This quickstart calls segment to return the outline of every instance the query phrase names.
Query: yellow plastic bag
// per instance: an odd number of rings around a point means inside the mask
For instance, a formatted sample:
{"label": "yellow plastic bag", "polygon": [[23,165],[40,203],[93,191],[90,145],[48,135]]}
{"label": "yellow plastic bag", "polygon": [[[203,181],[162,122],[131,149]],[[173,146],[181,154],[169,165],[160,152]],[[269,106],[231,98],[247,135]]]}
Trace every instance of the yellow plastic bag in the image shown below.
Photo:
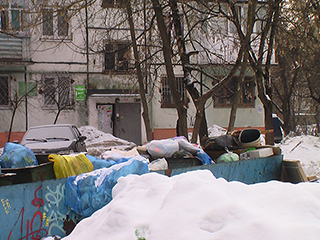
{"label": "yellow plastic bag", "polygon": [[76,155],[74,156],[66,155],[50,154],[48,157],[49,160],[54,162],[54,167],[53,165],[55,175],[57,179],[60,178],[64,178],[75,175],[78,175],[82,173],[93,171],[93,166],[90,160],[83,154]]}

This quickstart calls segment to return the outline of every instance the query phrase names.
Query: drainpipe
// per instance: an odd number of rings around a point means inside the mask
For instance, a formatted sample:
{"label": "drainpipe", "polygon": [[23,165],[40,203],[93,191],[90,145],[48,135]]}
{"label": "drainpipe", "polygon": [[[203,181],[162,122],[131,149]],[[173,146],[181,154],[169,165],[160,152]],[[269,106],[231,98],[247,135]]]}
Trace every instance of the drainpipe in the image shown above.
{"label": "drainpipe", "polygon": [[[25,95],[25,129],[27,132],[28,128],[28,107],[27,94],[26,94]],[[28,67],[24,66],[24,71],[25,69],[24,73],[25,87],[25,94],[26,92],[27,93],[28,89],[27,86],[27,68]]]}
{"label": "drainpipe", "polygon": [[85,0],[85,19],[86,41],[86,62],[87,66],[86,71],[87,76],[86,81],[86,89],[90,88],[89,87],[89,48],[88,44],[89,46],[89,41],[88,36],[89,38],[88,25],[88,11],[87,0]]}
{"label": "drainpipe", "polygon": [[85,122],[87,126],[89,123],[89,113],[88,98],[89,80],[89,40],[88,21],[88,2],[89,1],[85,0],[85,23],[86,41],[86,75],[85,100],[85,119],[86,117]]}

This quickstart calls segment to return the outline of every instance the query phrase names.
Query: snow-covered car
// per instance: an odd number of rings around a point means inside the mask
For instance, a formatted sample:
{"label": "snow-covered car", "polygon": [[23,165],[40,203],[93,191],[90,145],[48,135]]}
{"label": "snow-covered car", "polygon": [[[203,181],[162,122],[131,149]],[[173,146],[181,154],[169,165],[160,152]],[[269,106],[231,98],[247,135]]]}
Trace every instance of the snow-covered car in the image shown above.
{"label": "snow-covered car", "polygon": [[20,144],[32,150],[36,155],[40,154],[44,155],[53,153],[60,154],[68,154],[76,152],[86,152],[86,143],[85,145],[86,136],[83,136],[75,125],[71,124],[55,124],[53,125],[45,125],[30,127],[22,139]]}

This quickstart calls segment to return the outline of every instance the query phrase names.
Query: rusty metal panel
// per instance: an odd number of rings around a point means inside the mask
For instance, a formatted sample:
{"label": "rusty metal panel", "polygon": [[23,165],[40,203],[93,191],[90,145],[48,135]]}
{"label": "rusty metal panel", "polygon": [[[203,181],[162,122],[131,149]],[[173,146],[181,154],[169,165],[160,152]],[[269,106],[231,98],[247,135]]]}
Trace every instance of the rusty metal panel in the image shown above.
{"label": "rusty metal panel", "polygon": [[46,236],[58,235],[62,237],[67,235],[72,231],[75,226],[82,218],[65,205],[65,187],[66,179],[57,179],[55,180],[46,180],[46,181],[21,184],[0,187],[0,217],[1,233],[0,240],[4,239],[8,240],[29,239],[40,239]]}

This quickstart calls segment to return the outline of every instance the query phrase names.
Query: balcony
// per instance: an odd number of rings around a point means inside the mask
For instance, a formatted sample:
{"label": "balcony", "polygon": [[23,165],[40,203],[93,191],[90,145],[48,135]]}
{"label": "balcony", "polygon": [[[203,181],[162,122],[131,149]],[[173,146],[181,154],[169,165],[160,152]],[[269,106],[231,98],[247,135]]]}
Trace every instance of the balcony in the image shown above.
{"label": "balcony", "polygon": [[32,62],[29,55],[29,38],[26,34],[22,34],[17,36],[12,36],[8,34],[6,34],[0,33],[0,66],[16,66],[27,65],[32,64]]}

